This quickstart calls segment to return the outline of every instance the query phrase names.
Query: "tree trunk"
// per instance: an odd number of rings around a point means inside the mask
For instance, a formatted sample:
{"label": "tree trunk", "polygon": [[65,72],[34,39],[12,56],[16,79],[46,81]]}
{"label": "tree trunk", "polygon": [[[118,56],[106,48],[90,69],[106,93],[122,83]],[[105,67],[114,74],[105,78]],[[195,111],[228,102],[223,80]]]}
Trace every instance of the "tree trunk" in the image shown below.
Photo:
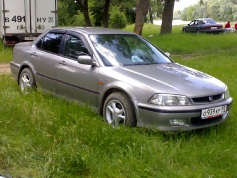
{"label": "tree trunk", "polygon": [[149,6],[149,0],[139,0],[137,5],[136,12],[136,18],[135,22],[134,33],[141,35],[142,35],[142,31],[146,15],[147,15]]}
{"label": "tree trunk", "polygon": [[150,5],[149,9],[149,13],[150,23],[153,24],[155,24],[153,22],[153,18],[152,9]]}
{"label": "tree trunk", "polygon": [[78,1],[75,2],[78,4],[79,8],[79,10],[83,13],[85,21],[87,27],[91,27],[92,26],[89,15],[88,4],[88,0],[84,0],[82,4],[82,2],[78,0]]}
{"label": "tree trunk", "polygon": [[110,0],[105,0],[104,8],[103,15],[103,27],[108,28],[109,14],[109,12]]}
{"label": "tree trunk", "polygon": [[165,4],[164,3],[164,8],[162,16],[162,21],[160,34],[170,33],[172,32],[172,28],[173,14],[175,0],[164,0]]}

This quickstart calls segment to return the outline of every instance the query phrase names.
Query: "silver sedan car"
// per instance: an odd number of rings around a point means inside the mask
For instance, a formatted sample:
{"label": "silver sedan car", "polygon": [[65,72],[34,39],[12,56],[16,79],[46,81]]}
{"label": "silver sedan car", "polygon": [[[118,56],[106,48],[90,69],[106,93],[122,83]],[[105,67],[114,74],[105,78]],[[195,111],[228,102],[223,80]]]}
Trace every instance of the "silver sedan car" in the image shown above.
{"label": "silver sedan car", "polygon": [[106,122],[114,127],[119,127],[120,124],[131,127],[135,126],[156,129],[164,131],[172,131],[189,130],[203,128],[219,124],[224,122],[229,114],[231,106],[233,100],[230,95],[227,86],[219,80],[209,75],[185,66],[176,63],[158,48],[140,36],[133,33],[113,29],[93,28],[57,28],[49,30],[32,42],[19,43],[14,47],[13,54],[13,58],[10,64],[12,73],[23,92],[29,92],[29,89],[35,88],[39,88],[64,97],[70,98],[89,105],[94,108],[104,117]]}

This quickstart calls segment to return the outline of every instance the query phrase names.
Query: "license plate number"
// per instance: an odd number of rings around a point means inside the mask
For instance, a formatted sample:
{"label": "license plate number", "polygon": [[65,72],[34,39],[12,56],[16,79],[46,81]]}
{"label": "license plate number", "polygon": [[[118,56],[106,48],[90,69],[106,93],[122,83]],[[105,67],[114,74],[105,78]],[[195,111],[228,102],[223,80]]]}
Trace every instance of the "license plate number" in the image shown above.
{"label": "license plate number", "polygon": [[221,116],[226,113],[227,107],[226,105],[222,106],[216,107],[213,108],[203,109],[201,114],[201,118],[204,119],[212,118],[216,117]]}
{"label": "license plate number", "polygon": [[36,39],[36,37],[25,37],[24,39],[27,41],[32,41]]}
{"label": "license plate number", "polygon": [[217,29],[217,27],[211,27],[211,29]]}

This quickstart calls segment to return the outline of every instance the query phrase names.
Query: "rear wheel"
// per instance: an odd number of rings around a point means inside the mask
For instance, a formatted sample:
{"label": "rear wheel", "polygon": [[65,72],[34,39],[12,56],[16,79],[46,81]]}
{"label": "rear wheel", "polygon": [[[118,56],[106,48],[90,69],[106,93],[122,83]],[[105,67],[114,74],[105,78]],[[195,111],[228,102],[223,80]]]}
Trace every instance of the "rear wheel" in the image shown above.
{"label": "rear wheel", "polygon": [[20,75],[19,80],[19,85],[22,92],[27,93],[31,90],[36,88],[36,84],[32,71],[28,68],[24,68],[26,69],[23,69]]}
{"label": "rear wheel", "polygon": [[103,116],[107,122],[108,123],[114,127],[119,127],[120,124],[122,124],[126,126],[132,127],[136,126],[136,121],[134,109],[131,100],[123,93],[121,92],[117,92],[110,95],[109,95],[105,102],[103,109]]}

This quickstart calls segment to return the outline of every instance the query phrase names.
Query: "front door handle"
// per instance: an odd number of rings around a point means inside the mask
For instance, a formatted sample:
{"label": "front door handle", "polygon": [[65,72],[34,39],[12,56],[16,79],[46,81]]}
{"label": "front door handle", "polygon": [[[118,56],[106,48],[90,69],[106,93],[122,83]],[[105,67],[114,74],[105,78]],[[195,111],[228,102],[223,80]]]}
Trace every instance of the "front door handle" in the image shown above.
{"label": "front door handle", "polygon": [[33,56],[37,56],[37,53],[36,52],[32,52],[31,55]]}

